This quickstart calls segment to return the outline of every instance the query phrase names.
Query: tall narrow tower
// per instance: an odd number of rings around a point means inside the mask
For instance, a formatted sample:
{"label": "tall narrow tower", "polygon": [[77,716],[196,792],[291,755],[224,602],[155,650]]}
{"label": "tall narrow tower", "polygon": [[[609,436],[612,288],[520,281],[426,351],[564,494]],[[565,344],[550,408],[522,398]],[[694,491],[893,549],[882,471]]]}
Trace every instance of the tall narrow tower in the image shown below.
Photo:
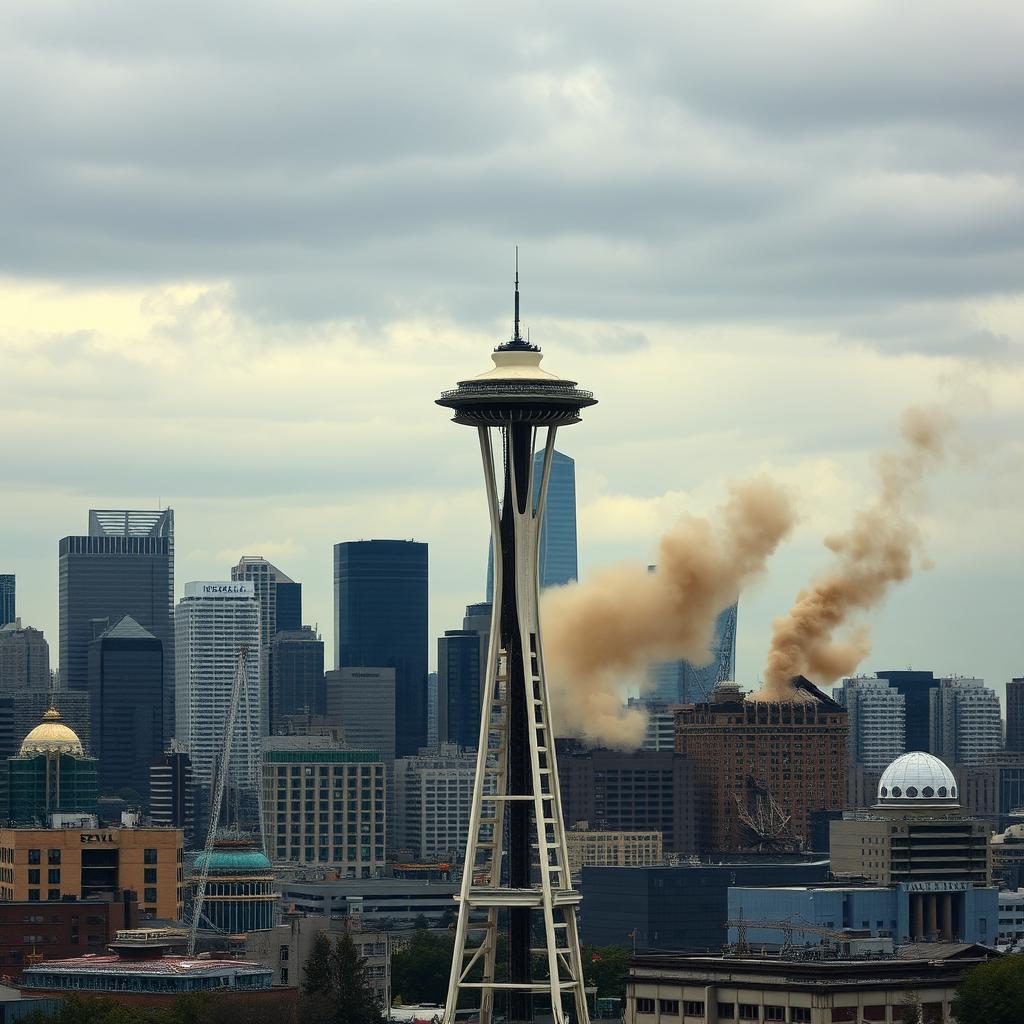
{"label": "tall narrow tower", "polygon": [[[538,548],[557,427],[578,422],[581,409],[596,403],[591,393],[541,368],[541,352],[520,336],[518,274],[512,339],[494,349],[493,368],[442,394],[438,404],[455,410],[454,422],[477,428],[482,453],[494,557],[493,606],[482,706],[480,740],[452,969],[444,1023],[453,1024],[461,997],[473,992],[481,1024],[491,1024],[495,1011],[495,991],[507,994],[504,1018],[509,1022],[532,1021],[534,999],[548,1001],[555,1024],[566,1022],[565,995],[575,1000],[575,1024],[588,1022],[576,917],[580,894],[571,888],[538,614]],[[499,928],[507,927],[507,980],[495,981],[495,962]],[[499,495],[492,432],[498,436],[504,491]],[[543,450],[543,471],[535,476],[532,467],[535,450]]]}

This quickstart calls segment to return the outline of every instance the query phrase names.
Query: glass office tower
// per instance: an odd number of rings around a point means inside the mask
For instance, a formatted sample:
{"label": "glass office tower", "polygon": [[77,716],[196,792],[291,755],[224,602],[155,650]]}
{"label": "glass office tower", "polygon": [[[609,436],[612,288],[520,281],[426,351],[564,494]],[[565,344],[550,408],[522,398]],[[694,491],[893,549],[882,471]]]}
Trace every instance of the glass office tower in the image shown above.
{"label": "glass office tower", "polygon": [[373,540],[337,543],[334,548],[335,644],[335,667],[390,667],[395,669],[396,695],[396,754],[400,757],[416,754],[427,743],[428,595],[428,545],[412,541],[390,540]]}
{"label": "glass office tower", "polygon": [[9,623],[13,623],[16,617],[16,578],[14,574],[0,574],[0,627]]}

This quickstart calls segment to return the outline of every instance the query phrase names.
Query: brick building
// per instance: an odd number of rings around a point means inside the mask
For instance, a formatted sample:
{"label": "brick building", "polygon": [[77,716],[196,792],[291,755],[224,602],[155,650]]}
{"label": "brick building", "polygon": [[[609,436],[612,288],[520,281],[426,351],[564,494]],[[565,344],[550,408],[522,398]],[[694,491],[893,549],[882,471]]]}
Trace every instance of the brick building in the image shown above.
{"label": "brick building", "polygon": [[[676,712],[676,749],[693,765],[698,789],[698,833],[702,851],[713,852],[810,847],[812,812],[841,809],[845,806],[848,726],[846,710],[803,677],[794,680],[793,699],[783,702],[748,699],[734,683],[717,686],[707,703],[684,705]],[[760,834],[745,825],[745,819],[764,826]]]}

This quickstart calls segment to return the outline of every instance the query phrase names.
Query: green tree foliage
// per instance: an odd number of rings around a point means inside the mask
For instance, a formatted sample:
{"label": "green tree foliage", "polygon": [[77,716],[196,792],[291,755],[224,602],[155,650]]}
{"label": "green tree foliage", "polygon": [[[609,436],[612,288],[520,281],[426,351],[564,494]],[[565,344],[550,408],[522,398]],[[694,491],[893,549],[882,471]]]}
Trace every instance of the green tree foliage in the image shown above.
{"label": "green tree foliage", "polygon": [[359,954],[349,934],[345,932],[332,942],[325,932],[320,932],[303,968],[302,999],[300,1009],[301,1018],[307,1024],[378,1024],[383,1020],[384,1012],[369,979],[366,961]]}
{"label": "green tree foliage", "polygon": [[171,1005],[158,1007],[126,1006],[113,999],[101,996],[84,997],[75,995],[68,996],[54,1015],[35,1013],[24,1019],[26,1024],[295,1024],[294,1019],[280,1003],[267,1001],[256,997],[228,997],[206,993],[197,993],[178,997]]}
{"label": "green tree foliage", "polygon": [[1024,956],[1018,954],[1002,956],[967,972],[960,983],[952,1008],[957,1024],[1020,1024],[1024,1019]]}
{"label": "green tree foliage", "polygon": [[392,960],[392,993],[405,1004],[434,1003],[445,1003],[453,953],[453,939],[447,936],[437,936],[424,929],[418,929],[407,948],[394,954]]}
{"label": "green tree foliage", "polygon": [[626,992],[626,981],[631,952],[622,946],[599,947],[591,945],[583,945],[582,953],[585,984],[596,986],[598,997],[624,999]]}

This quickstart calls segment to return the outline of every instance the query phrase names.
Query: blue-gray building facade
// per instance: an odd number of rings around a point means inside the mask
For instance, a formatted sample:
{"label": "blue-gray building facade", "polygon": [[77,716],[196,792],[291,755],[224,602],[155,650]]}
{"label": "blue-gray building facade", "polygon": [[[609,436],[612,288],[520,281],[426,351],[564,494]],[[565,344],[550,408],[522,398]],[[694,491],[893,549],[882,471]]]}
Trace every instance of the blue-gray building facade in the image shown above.
{"label": "blue-gray building facade", "polygon": [[[952,921],[952,941],[992,945],[996,940],[998,921],[998,890],[994,887],[974,887],[969,882],[947,881],[920,881],[887,886],[757,888],[744,886],[731,887],[728,892],[728,919],[752,922],[746,929],[747,942],[754,946],[779,946],[785,937],[779,929],[757,927],[753,921],[793,921],[792,942],[798,945],[820,943],[820,935],[799,930],[799,923],[831,930],[867,930],[874,936],[891,936],[897,944],[917,939],[944,939],[937,924],[931,935],[916,937],[912,913],[912,901],[927,894],[949,904]],[[729,942],[737,941],[737,929],[730,928]],[[921,914],[926,930],[928,916]]]}
{"label": "blue-gray building facade", "polygon": [[583,867],[582,876],[583,907],[581,940],[587,944],[633,946],[638,950],[719,951],[725,941],[728,916],[728,892],[731,886],[757,885],[778,886],[811,884],[827,880],[829,868],[828,860],[793,862],[756,858],[728,863],[648,867]]}
{"label": "blue-gray building facade", "polygon": [[720,613],[716,622],[714,643],[711,649],[712,660],[701,667],[684,660],[658,664],[651,669],[652,686],[645,696],[653,701],[669,703],[690,703],[706,701],[718,680],[735,680],[736,662],[736,630],[739,605],[735,604]]}
{"label": "blue-gray building facade", "polygon": [[396,756],[412,756],[427,744],[428,594],[428,547],[425,543],[397,540],[373,540],[337,543],[334,547],[335,656],[336,668],[387,667],[395,669],[395,734]]}

